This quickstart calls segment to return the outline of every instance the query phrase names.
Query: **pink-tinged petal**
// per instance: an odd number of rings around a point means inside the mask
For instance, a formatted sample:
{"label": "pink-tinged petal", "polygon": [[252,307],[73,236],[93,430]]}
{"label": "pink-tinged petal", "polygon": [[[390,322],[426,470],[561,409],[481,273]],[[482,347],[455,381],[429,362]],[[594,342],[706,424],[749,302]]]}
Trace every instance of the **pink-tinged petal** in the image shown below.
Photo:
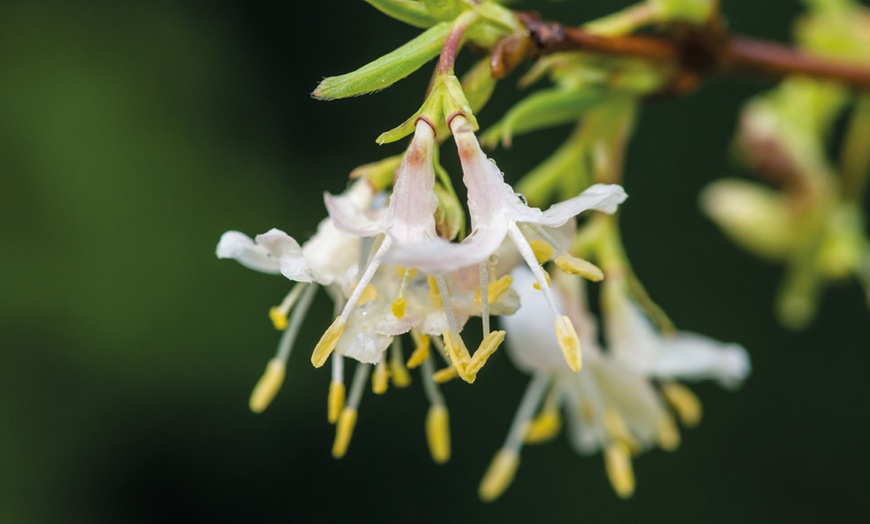
{"label": "pink-tinged petal", "polygon": [[503,174],[494,162],[483,152],[473,131],[465,118],[458,116],[450,123],[463,169],[463,181],[467,188],[468,204],[472,228],[491,227],[495,224],[504,222],[511,215],[526,207],[519,199],[511,186],[505,183]]}
{"label": "pink-tinged petal", "polygon": [[277,275],[280,271],[280,257],[297,253],[301,255],[300,246],[294,239],[282,231],[273,229],[266,233],[258,236],[254,240],[239,231],[229,231],[223,234],[216,249],[217,257],[224,259],[234,259],[244,266],[257,271]]}
{"label": "pink-tinged petal", "polygon": [[520,222],[534,222],[549,227],[560,227],[573,217],[587,210],[596,210],[611,214],[615,212],[619,205],[626,200],[627,195],[622,187],[618,185],[595,184],[576,197],[557,203],[539,215],[535,214],[530,215],[528,219],[519,217]]}
{"label": "pink-tinged petal", "polygon": [[424,120],[418,120],[415,135],[404,156],[402,163],[397,171],[389,207],[390,220],[389,231],[396,240],[403,243],[411,243],[436,237],[436,228],[434,216],[438,202],[434,192],[434,172],[433,153],[435,145],[434,131]]}
{"label": "pink-tinged petal", "polygon": [[341,230],[362,237],[374,236],[385,231],[389,223],[389,217],[385,210],[378,218],[374,218],[368,213],[366,208],[360,207],[356,201],[343,195],[334,196],[324,192],[324,200],[329,216]]}
{"label": "pink-tinged petal", "polygon": [[395,244],[384,256],[384,261],[397,265],[411,267],[429,273],[444,274],[468,266],[477,264],[485,260],[498,249],[504,239],[507,232],[507,223],[503,226],[490,229],[479,229],[460,243],[451,243],[438,238],[413,244]]}

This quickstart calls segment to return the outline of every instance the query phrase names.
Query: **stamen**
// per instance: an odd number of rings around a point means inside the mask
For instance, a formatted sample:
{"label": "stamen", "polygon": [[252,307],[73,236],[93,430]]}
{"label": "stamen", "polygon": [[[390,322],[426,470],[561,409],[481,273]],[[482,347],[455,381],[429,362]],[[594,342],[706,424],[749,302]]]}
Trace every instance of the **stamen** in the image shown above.
{"label": "stamen", "polygon": [[566,273],[580,276],[592,281],[597,282],[603,280],[604,274],[602,270],[594,264],[583,259],[566,254],[562,254],[554,260],[557,267]]}
{"label": "stamen", "polygon": [[403,388],[409,386],[411,382],[410,376],[403,362],[402,353],[401,341],[400,337],[394,337],[390,350],[390,376],[394,385],[399,388]]}
{"label": "stamen", "polygon": [[572,323],[569,317],[564,315],[555,319],[555,327],[558,343],[565,359],[570,369],[577,372],[581,369],[582,365],[580,342]]}
{"label": "stamen", "polygon": [[451,452],[449,428],[449,418],[443,397],[433,377],[434,365],[431,358],[427,358],[422,363],[421,373],[423,378],[423,389],[430,403],[430,408],[427,415],[426,428],[427,442],[434,461],[440,464],[449,460]]}
{"label": "stamen", "polygon": [[277,358],[273,358],[268,362],[266,370],[256,385],[251,395],[249,402],[249,406],[252,412],[256,413],[260,413],[264,411],[272,401],[282,385],[285,376],[286,368],[285,362]]}
{"label": "stamen", "polygon": [[489,466],[481,482],[479,489],[479,497],[485,502],[491,502],[500,496],[512,482],[515,476],[519,463],[519,455],[517,451],[503,448],[497,452]]}
{"label": "stamen", "polygon": [[465,376],[465,369],[471,359],[470,355],[461,336],[453,333],[449,331],[445,331],[442,336],[446,352],[452,365],[463,379],[468,380]]}
{"label": "stamen", "polygon": [[494,457],[479,487],[479,495],[483,501],[492,501],[502,494],[512,482],[519,464],[519,456],[529,423],[535,413],[550,380],[550,376],[545,373],[536,373],[526,390],[510,428],[504,444]]}
{"label": "stamen", "polygon": [[535,239],[529,242],[529,243],[532,250],[538,263],[543,264],[552,259],[555,250],[552,245],[544,240],[539,239]]}
{"label": "stamen", "polygon": [[429,335],[419,334],[414,330],[411,330],[411,334],[416,344],[415,350],[413,352],[407,362],[407,367],[413,369],[417,367],[430,357],[430,339]]}
{"label": "stamen", "polygon": [[378,294],[376,288],[370,283],[364,287],[360,295],[358,300],[356,302],[356,306],[361,306],[365,304],[377,300]]}
{"label": "stamen", "polygon": [[[509,290],[513,282],[513,278],[511,274],[507,274],[493,282],[489,283],[487,291],[488,299],[488,303],[491,305],[498,301],[505,292]],[[481,303],[481,292],[479,288],[475,293],[474,299],[475,303]]]}
{"label": "stamen", "polygon": [[679,447],[681,439],[678,429],[672,417],[665,413],[659,419],[657,430],[657,439],[660,447],[666,451],[674,451]]}
{"label": "stamen", "polygon": [[627,451],[632,454],[636,454],[640,452],[640,446],[628,430],[623,419],[616,410],[609,409],[605,411],[603,419],[605,429],[612,439],[623,444]]}
{"label": "stamen", "polygon": [[322,367],[336,347],[338,340],[341,336],[346,326],[346,319],[339,315],[333,322],[323,335],[315,347],[311,357],[311,363],[317,368]]}
{"label": "stamen", "polygon": [[544,402],[544,405],[537,417],[530,423],[526,431],[524,442],[527,444],[536,444],[546,442],[556,437],[561,429],[562,423],[562,418],[559,411],[559,393],[557,387],[552,386]]}
{"label": "stamen", "polygon": [[699,423],[702,417],[702,406],[700,401],[696,395],[687,387],[677,382],[668,382],[662,385],[662,392],[665,399],[674,410],[684,426],[689,427],[694,427]]}
{"label": "stamen", "polygon": [[345,387],[343,377],[343,357],[340,355],[336,355],[332,360],[332,379],[330,385],[328,397],[328,423],[335,424],[344,405],[345,399]]}
{"label": "stamen", "polygon": [[[546,287],[549,288],[551,285],[551,278],[549,274],[545,269],[541,268],[541,271],[544,277],[546,283]],[[535,289],[540,291],[544,289],[543,288],[540,281],[536,281],[533,285]]]}
{"label": "stamen", "polygon": [[346,454],[353,432],[356,423],[359,404],[367,381],[371,366],[370,364],[359,363],[356,368],[347,405],[342,409],[337,421],[336,434],[332,452],[334,458],[341,458]]}
{"label": "stamen", "polygon": [[285,297],[280,305],[271,308],[269,312],[269,316],[275,328],[280,331],[284,331],[287,327],[288,322],[287,317],[294,304],[295,304],[302,292],[308,285],[308,283],[300,282],[293,286],[291,290]]}
{"label": "stamen", "polygon": [[402,273],[402,280],[398,297],[392,302],[391,310],[394,316],[400,319],[404,317],[406,305],[406,299],[403,297],[406,290],[408,280],[413,270],[407,267]]}
{"label": "stamen", "polygon": [[312,364],[318,368],[322,366],[334,350],[338,341],[344,330],[347,320],[367,288],[380,264],[380,257],[390,246],[392,242],[389,236],[385,236],[373,257],[340,314],[326,331],[314,349],[311,359]]}
{"label": "stamen", "polygon": [[[249,401],[249,407],[255,413],[260,413],[265,410],[272,401],[282,385],[285,373],[286,363],[290,355],[293,344],[317,290],[318,285],[308,285],[300,288],[298,284],[294,289],[304,289],[299,305],[293,310],[288,327],[283,333],[279,342],[279,346],[275,356],[268,364],[265,372],[255,387]],[[277,371],[280,365],[281,371]]]}
{"label": "stamen", "polygon": [[430,300],[434,306],[439,308],[443,306],[441,295],[435,275],[428,275],[427,280],[429,287],[429,296]]}
{"label": "stamen", "polygon": [[480,369],[484,366],[488,359],[498,348],[503,341],[505,337],[506,332],[502,330],[492,332],[483,340],[478,348],[475,352],[471,360],[466,369],[466,374],[470,377],[473,382]]}
{"label": "stamen", "polygon": [[528,425],[524,439],[524,443],[529,444],[537,444],[549,441],[556,437],[561,429],[562,422],[561,416],[558,411],[552,410],[544,410]]}
{"label": "stamen", "polygon": [[631,497],[635,488],[635,481],[632,464],[628,450],[623,443],[616,441],[607,447],[604,455],[606,472],[609,479],[614,490],[618,496],[624,499]]}
{"label": "stamen", "polygon": [[441,384],[448,382],[459,376],[459,374],[455,367],[450,367],[444,368],[434,373],[433,378],[436,383]]}
{"label": "stamen", "polygon": [[487,301],[485,302],[481,301],[481,314],[483,335],[485,339],[490,333],[489,302],[488,284],[489,282],[489,272],[487,262],[486,261],[479,263],[479,278],[480,286],[479,291],[481,296],[487,295]]}
{"label": "stamen", "polygon": [[449,460],[451,452],[449,424],[449,419],[448,412],[445,406],[441,404],[433,404],[428,411],[426,421],[426,428],[427,442],[434,462],[441,464],[445,463]]}
{"label": "stamen", "polygon": [[375,368],[374,374],[372,376],[372,388],[374,393],[379,395],[383,394],[387,391],[389,380],[389,372],[387,368],[385,356],[383,353]]}

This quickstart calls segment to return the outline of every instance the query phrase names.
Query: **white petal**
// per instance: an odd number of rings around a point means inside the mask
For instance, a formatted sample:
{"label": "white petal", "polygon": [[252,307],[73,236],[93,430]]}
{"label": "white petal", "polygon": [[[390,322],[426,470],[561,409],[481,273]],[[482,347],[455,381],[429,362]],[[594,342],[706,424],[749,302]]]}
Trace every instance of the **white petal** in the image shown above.
{"label": "white petal", "polygon": [[354,322],[350,322],[338,342],[335,351],[340,354],[357,360],[364,363],[375,364],[380,360],[382,354],[389,346],[392,341],[392,337],[378,334],[368,329],[368,325],[360,326],[356,326]]}
{"label": "white petal", "polygon": [[321,221],[316,232],[302,247],[303,256],[308,264],[311,272],[317,282],[323,285],[328,285],[334,282],[341,281],[351,267],[357,263],[361,246],[361,240],[358,236],[339,230],[331,219],[327,218]]}
{"label": "white petal", "polygon": [[433,153],[435,145],[435,137],[432,129],[423,119],[417,122],[415,135],[396,174],[393,190],[390,200],[390,234],[398,241],[404,243],[412,243],[437,236],[434,216],[438,202],[434,192],[434,184],[435,176],[433,160]]}
{"label": "white petal", "polygon": [[524,218],[520,221],[535,222],[550,227],[559,227],[575,216],[586,210],[596,210],[611,214],[615,212],[618,206],[626,199],[627,195],[622,187],[618,185],[595,184],[576,197],[556,204],[552,206],[541,214],[540,217],[530,216],[528,220]]}
{"label": "white petal", "polygon": [[258,236],[256,242],[246,235],[237,231],[229,231],[223,234],[216,249],[217,257],[224,259],[229,258],[237,261],[245,267],[266,273],[278,274],[280,269],[279,257],[285,252],[291,252],[300,248],[297,242],[281,231],[274,229],[265,234]]}
{"label": "white petal", "polygon": [[682,332],[671,338],[662,339],[663,346],[658,359],[650,363],[649,372],[657,377],[696,380],[712,379],[729,388],[737,387],[749,374],[751,367],[748,355],[744,348],[736,344],[726,344],[697,334]]}
{"label": "white petal", "polygon": [[365,208],[360,208],[355,200],[341,195],[332,195],[324,192],[324,201],[330,217],[340,229],[358,236],[365,237],[374,236],[386,230],[389,223],[389,214],[383,211],[379,218],[373,218],[367,213]]}
{"label": "white petal", "polygon": [[395,244],[384,256],[384,260],[390,263],[402,266],[412,267],[428,273],[447,273],[467,266],[474,265],[486,260],[501,244],[507,232],[506,225],[491,229],[479,229],[460,243],[451,243],[441,239],[435,239],[412,244]]}

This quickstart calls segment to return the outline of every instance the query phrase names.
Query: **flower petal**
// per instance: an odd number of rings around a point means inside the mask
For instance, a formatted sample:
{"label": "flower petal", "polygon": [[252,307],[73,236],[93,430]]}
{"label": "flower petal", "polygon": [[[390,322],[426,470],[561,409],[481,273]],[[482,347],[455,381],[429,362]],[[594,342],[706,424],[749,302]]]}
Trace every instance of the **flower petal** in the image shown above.
{"label": "flower petal", "polygon": [[355,200],[344,195],[332,195],[324,192],[324,201],[329,215],[338,227],[342,230],[355,235],[363,237],[374,236],[385,231],[389,223],[389,214],[384,210],[379,218],[373,218],[366,212],[365,208],[361,208]]}
{"label": "flower petal", "polygon": [[587,210],[596,210],[611,214],[615,212],[619,204],[625,201],[627,195],[621,186],[614,184],[595,184],[577,196],[554,205],[539,215],[533,214],[526,218],[517,219],[522,222],[533,222],[550,227],[560,227],[573,217]]}
{"label": "flower petal", "polygon": [[451,243],[438,238],[413,244],[395,244],[384,254],[384,260],[390,263],[402,266],[412,267],[428,273],[446,273],[485,261],[501,244],[507,232],[507,223],[503,226],[490,229],[479,229],[460,243]]}
{"label": "flower petal", "polygon": [[663,346],[657,359],[649,363],[649,373],[660,378],[676,378],[688,380],[697,380],[712,379],[729,388],[735,388],[747,377],[751,369],[750,361],[746,351],[741,345],[724,343],[693,333],[680,332],[672,338],[662,338]]}
{"label": "flower petal", "polygon": [[286,254],[301,253],[299,245],[294,239],[282,231],[273,229],[266,233],[258,236],[254,240],[239,231],[229,231],[223,234],[216,249],[217,256],[222,259],[234,259],[247,268],[271,274],[278,274],[280,270],[280,258]]}

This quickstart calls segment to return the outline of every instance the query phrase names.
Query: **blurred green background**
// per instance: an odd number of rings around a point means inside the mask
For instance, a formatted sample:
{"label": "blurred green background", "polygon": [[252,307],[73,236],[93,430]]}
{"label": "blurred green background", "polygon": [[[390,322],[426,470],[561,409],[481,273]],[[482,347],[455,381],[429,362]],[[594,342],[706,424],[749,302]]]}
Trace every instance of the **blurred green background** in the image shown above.
{"label": "blurred green background", "polygon": [[[527,379],[512,369],[503,353],[494,358],[473,388],[455,381],[444,388],[451,411],[454,458],[444,467],[430,463],[423,430],[426,403],[419,384],[378,397],[366,393],[349,455],[340,462],[330,458],[333,430],[324,420],[329,371],[311,369],[307,353],[331,319],[329,303],[320,295],[297,344],[284,388],[268,412],[255,416],[247,410],[247,397],[278,342],[265,312],[289,290],[288,282],[217,260],[212,252],[222,231],[235,228],[253,235],[275,226],[304,239],[324,215],[321,193],[341,190],[352,167],[399,151],[401,146],[377,147],[374,138],[416,110],[429,76],[422,72],[380,94],[327,104],[308,97],[320,78],[348,71],[401,44],[418,32],[386,18],[362,2],[199,1],[181,2],[132,0],[125,2],[4,1],[0,10],[0,341],[0,522],[171,522],[466,521],[479,520],[724,522],[857,521],[870,517],[868,441],[868,313],[857,285],[830,289],[815,326],[803,333],[784,332],[772,319],[772,300],[781,271],[731,247],[697,210],[697,193],[709,181],[727,175],[744,175],[728,161],[728,142],[741,101],[764,86],[750,81],[716,80],[689,98],[652,104],[645,110],[628,159],[623,228],[630,255],[651,293],[682,328],[741,343],[751,352],[754,372],[742,390],[731,394],[705,383],[696,388],[707,410],[701,427],[686,432],[678,453],[650,452],[635,462],[638,490],[631,501],[620,501],[610,490],[600,457],[576,457],[562,438],[546,446],[526,448],[517,478],[503,498],[486,506],[475,496],[479,479],[504,436]],[[799,7],[795,1],[724,2],[735,31],[783,40]],[[517,139],[514,149],[493,154],[511,178],[532,167],[562,136],[557,132]],[[523,3],[575,24],[628,2]],[[479,115],[484,127],[517,95],[512,78],[500,85],[493,106]]]}

